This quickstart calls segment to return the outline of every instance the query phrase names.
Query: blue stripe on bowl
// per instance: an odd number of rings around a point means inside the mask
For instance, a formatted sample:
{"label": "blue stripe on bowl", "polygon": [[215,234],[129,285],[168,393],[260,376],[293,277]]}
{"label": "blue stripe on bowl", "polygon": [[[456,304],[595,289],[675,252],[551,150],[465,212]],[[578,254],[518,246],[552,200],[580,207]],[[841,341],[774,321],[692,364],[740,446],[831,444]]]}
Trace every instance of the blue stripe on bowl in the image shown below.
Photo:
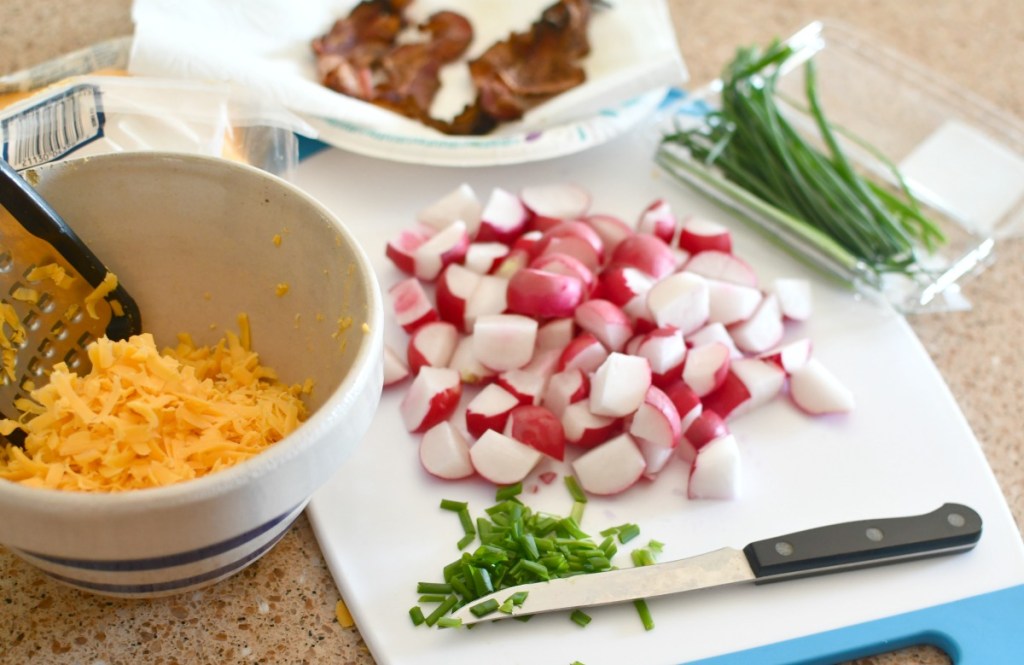
{"label": "blue stripe on bowl", "polygon": [[239,535],[211,545],[175,554],[146,558],[126,560],[99,560],[67,558],[37,553],[31,551],[21,550],[25,554],[39,560],[63,566],[85,570],[118,572],[156,570],[197,562],[237,548],[265,533],[290,516],[296,514],[301,506],[296,506],[288,511],[254,528]]}
{"label": "blue stripe on bowl", "polygon": [[282,528],[281,532],[265,544],[241,558],[211,571],[178,579],[162,582],[131,584],[101,583],[81,580],[44,570],[42,571],[55,580],[83,589],[103,593],[127,596],[141,596],[186,590],[191,587],[225,577],[243,568],[263,555],[279,542],[287,532],[287,528]]}

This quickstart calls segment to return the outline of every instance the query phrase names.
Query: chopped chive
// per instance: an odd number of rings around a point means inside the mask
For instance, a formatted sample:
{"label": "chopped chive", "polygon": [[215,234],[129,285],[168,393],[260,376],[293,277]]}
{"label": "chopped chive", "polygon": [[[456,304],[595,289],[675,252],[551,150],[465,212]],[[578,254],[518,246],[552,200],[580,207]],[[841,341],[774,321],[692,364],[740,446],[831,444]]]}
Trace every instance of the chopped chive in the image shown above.
{"label": "chopped chive", "polygon": [[457,546],[460,551],[470,544],[476,539],[476,534],[472,533],[467,533],[457,542]]}
{"label": "chopped chive", "polygon": [[446,499],[442,499],[440,503],[440,508],[454,512],[459,512],[468,509],[468,505],[466,502],[462,502]]}
{"label": "chopped chive", "polygon": [[588,625],[592,619],[589,615],[582,611],[577,609],[573,611],[570,615],[570,619],[577,624],[582,627]]}
{"label": "chopped chive", "polygon": [[575,476],[571,475],[565,475],[564,480],[565,484],[571,496],[575,502],[586,503],[588,499],[585,493]]}
{"label": "chopped chive", "polygon": [[458,627],[462,625],[462,621],[460,618],[452,617],[442,617],[437,620],[436,625],[440,628],[447,628]]}
{"label": "chopped chive", "polygon": [[499,487],[496,492],[495,499],[497,501],[503,501],[511,499],[522,493],[522,483],[519,482],[514,484]]}
{"label": "chopped chive", "polygon": [[631,557],[635,566],[642,566],[651,565],[655,563],[652,553],[648,550],[643,548],[632,550]]}
{"label": "chopped chive", "polygon": [[440,618],[447,614],[458,602],[458,597],[453,595],[446,597],[446,600],[439,605],[426,617],[425,622],[428,626],[434,626]]}
{"label": "chopped chive", "polygon": [[645,600],[641,598],[633,601],[635,607],[643,625],[646,631],[651,631],[654,627],[654,622],[648,606]]}
{"label": "chopped chive", "polygon": [[423,594],[440,594],[447,595],[452,592],[452,586],[447,583],[425,582],[418,582],[417,587],[417,592]]}
{"label": "chopped chive", "polygon": [[583,514],[586,506],[586,502],[575,501],[572,506],[570,516],[576,523],[582,522]]}
{"label": "chopped chive", "polygon": [[443,602],[447,596],[443,594],[425,594],[418,597],[418,602],[423,603],[434,603]]}
{"label": "chopped chive", "polygon": [[412,621],[415,626],[419,626],[425,622],[425,618],[421,608],[418,606],[414,606],[409,609],[409,615]]}
{"label": "chopped chive", "polygon": [[483,617],[499,609],[499,602],[495,599],[492,598],[476,604],[470,607],[470,612],[477,617]]}
{"label": "chopped chive", "polygon": [[627,543],[636,537],[640,534],[640,529],[638,525],[634,524],[624,524],[619,528],[618,535],[618,539],[621,544]]}

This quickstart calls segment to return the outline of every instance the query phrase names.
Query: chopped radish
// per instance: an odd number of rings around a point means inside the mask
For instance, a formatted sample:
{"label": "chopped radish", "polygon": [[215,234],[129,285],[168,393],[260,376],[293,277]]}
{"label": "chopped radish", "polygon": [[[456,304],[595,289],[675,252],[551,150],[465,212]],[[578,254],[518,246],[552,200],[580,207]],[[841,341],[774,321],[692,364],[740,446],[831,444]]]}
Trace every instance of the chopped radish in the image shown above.
{"label": "chopped radish", "polygon": [[651,370],[648,361],[644,358],[613,352],[608,357],[594,373],[591,379],[589,402],[591,411],[597,415],[613,417],[623,417],[636,411],[642,403],[651,383]]}
{"label": "chopped radish", "polygon": [[481,204],[475,192],[469,184],[463,183],[452,191],[424,207],[417,215],[417,220],[421,223],[437,230],[443,229],[456,221],[460,221],[464,223],[470,236],[475,236],[480,223],[482,208]]}
{"label": "chopped radish", "polygon": [[465,223],[461,221],[456,221],[432,236],[413,251],[414,275],[424,281],[432,281],[436,279],[444,267],[454,262],[461,262],[464,258],[469,246],[470,239]]}
{"label": "chopped radish", "polygon": [[687,347],[682,334],[678,329],[670,327],[656,329],[637,337],[632,349],[627,346],[627,352],[647,359],[651,367],[653,384],[659,387],[663,387],[678,380],[681,376],[687,352]]}
{"label": "chopped radish", "polygon": [[679,413],[674,404],[665,392],[652,385],[648,390],[641,405],[631,417],[629,422],[628,431],[635,439],[651,443],[657,446],[673,449],[677,446],[682,435]]}
{"label": "chopped radish", "polygon": [[537,351],[546,350],[563,350],[573,338],[576,333],[574,320],[568,316],[564,318],[551,319],[539,325],[536,344]]}
{"label": "chopped radish", "polygon": [[468,246],[464,262],[465,267],[480,274],[489,274],[494,272],[509,253],[509,247],[503,243],[493,242],[473,242]]}
{"label": "chopped radish", "polygon": [[502,188],[494,188],[491,193],[481,213],[480,225],[476,235],[476,241],[485,242],[495,241],[510,244],[524,231],[529,217],[529,213],[518,197]]}
{"label": "chopped radish", "polygon": [[573,238],[585,242],[593,251],[593,255],[597,257],[599,263],[603,262],[605,255],[604,243],[601,238],[593,228],[582,221],[572,219],[568,219],[561,222],[545,231],[541,240],[538,254],[551,253],[550,245],[559,239]]}
{"label": "chopped radish", "polygon": [[738,348],[742,351],[748,353],[761,353],[777,345],[782,338],[785,330],[777,296],[773,294],[765,297],[751,316],[746,320],[731,327],[729,331]]}
{"label": "chopped radish", "polygon": [[657,280],[638,268],[622,265],[617,266],[611,266],[602,271],[598,278],[598,287],[597,295],[623,308],[636,299],[644,299]]}
{"label": "chopped radish", "polygon": [[406,363],[399,354],[394,351],[389,345],[385,344],[383,358],[383,386],[386,387],[398,383],[411,375],[409,368]]}
{"label": "chopped radish", "polygon": [[685,270],[699,274],[706,277],[734,283],[757,288],[758,280],[755,271],[743,260],[729,253],[713,250],[693,254],[685,266]]}
{"label": "chopped radish", "polygon": [[523,367],[503,372],[497,376],[496,382],[516,397],[521,404],[538,404],[541,400],[550,378],[554,373],[560,352],[555,350],[536,351],[530,362]]}
{"label": "chopped radish", "polygon": [[691,333],[685,336],[685,340],[689,346],[694,347],[701,346],[713,342],[719,342],[724,344],[730,349],[730,358],[738,358],[743,356],[742,352],[738,349],[729,332],[723,324],[715,322],[716,323],[710,323]]}
{"label": "chopped radish", "polygon": [[634,234],[634,229],[619,217],[605,214],[595,214],[586,217],[583,221],[596,231],[602,240],[606,253],[611,255],[621,242]]}
{"label": "chopped radish", "polygon": [[708,278],[707,282],[709,291],[709,322],[729,325],[747,320],[752,316],[763,299],[763,295],[759,289],[729,282]]}
{"label": "chopped radish", "polygon": [[810,283],[807,279],[793,278],[779,278],[773,281],[771,291],[775,294],[779,301],[780,310],[785,318],[797,321],[804,321],[810,318],[812,310],[812,296]]}
{"label": "chopped radish", "polygon": [[722,385],[727,375],[732,361],[729,349],[726,345],[718,342],[714,342],[690,349],[687,354],[686,360],[682,372],[682,380],[700,397],[706,396]]}
{"label": "chopped radish", "polygon": [[570,341],[561,354],[557,369],[561,371],[577,368],[589,374],[595,371],[607,358],[609,353],[605,346],[590,332],[582,332]]}
{"label": "chopped radish", "polygon": [[426,366],[420,369],[400,404],[400,414],[407,430],[414,433],[424,432],[438,423],[451,417],[458,405],[461,395],[461,381],[457,372],[448,368],[438,368]]}
{"label": "chopped radish", "polygon": [[465,419],[467,430],[473,438],[479,438],[486,430],[503,431],[509,416],[514,408],[520,405],[519,399],[497,384],[489,384],[478,393],[466,406]]}
{"label": "chopped radish", "polygon": [[645,460],[645,469],[644,474],[646,478],[654,479],[664,468],[668,464],[675,452],[675,448],[666,448],[648,441],[637,439],[636,443],[640,450]]}
{"label": "chopped radish", "polygon": [[794,403],[805,412],[816,415],[822,414],[850,412],[855,408],[854,396],[827,367],[815,358],[811,358],[802,366],[794,370],[790,376],[790,395]]}
{"label": "chopped radish", "polygon": [[587,399],[589,395],[589,382],[586,375],[580,369],[574,368],[553,374],[549,380],[542,399],[542,404],[560,418],[570,404]]}
{"label": "chopped radish", "polygon": [[466,304],[464,318],[465,325],[468,330],[472,329],[478,316],[504,313],[507,308],[507,293],[509,279],[493,275],[483,275],[477,284]]}
{"label": "chopped radish", "polygon": [[520,198],[528,210],[537,218],[542,220],[557,221],[581,218],[586,215],[591,203],[591,197],[588,191],[579,185],[570,183],[557,183],[559,184],[533,185],[524,187],[519,191]]}
{"label": "chopped radish", "polygon": [[465,319],[466,305],[473,292],[479,284],[481,275],[457,263],[448,265],[442,272],[437,281],[435,291],[435,298],[437,310],[441,319],[452,323],[460,330],[469,332]]}
{"label": "chopped radish", "polygon": [[423,366],[440,367],[447,367],[460,338],[459,332],[454,325],[445,321],[434,321],[422,325],[411,334],[408,345],[407,358],[410,371],[415,375]]}
{"label": "chopped radish", "polygon": [[484,366],[499,372],[521,367],[527,364],[533,356],[538,325],[537,321],[528,317],[516,314],[495,314],[477,317],[475,321],[472,334],[474,352],[477,358]]}
{"label": "chopped radish", "polygon": [[669,245],[656,236],[645,234],[634,234],[620,242],[611,255],[609,265],[618,265],[634,267],[655,278],[660,279],[670,274],[676,270],[676,257]]}
{"label": "chopped radish", "polygon": [[521,235],[514,240],[510,246],[510,250],[516,252],[524,252],[531,259],[535,258],[540,252],[541,248],[541,241],[544,237],[544,233],[538,230],[531,230]]}
{"label": "chopped radish", "polygon": [[706,251],[715,251],[727,253],[732,253],[732,239],[730,230],[723,225],[713,221],[698,217],[690,217],[683,222],[678,240],[678,246],[692,255]]}
{"label": "chopped radish", "polygon": [[801,338],[761,354],[758,357],[776,364],[789,375],[798,368],[804,365],[811,358],[812,346],[810,338]]}
{"label": "chopped radish", "polygon": [[602,257],[587,240],[571,234],[546,237],[543,242],[538,257],[547,254],[555,254],[571,256],[587,267],[590,271],[595,272],[599,270],[602,264]]}
{"label": "chopped radish", "polygon": [[704,409],[684,431],[678,451],[679,457],[691,463],[699,451],[711,441],[729,434],[729,429],[722,417],[712,409]]}
{"label": "chopped radish", "polygon": [[439,314],[434,307],[421,282],[413,276],[397,283],[389,289],[396,321],[407,332],[412,332],[421,325],[439,319]]}
{"label": "chopped radish", "polygon": [[464,384],[476,384],[484,382],[493,377],[496,373],[479,362],[474,353],[472,336],[464,335],[459,338],[447,367],[456,371]]}
{"label": "chopped radish", "polygon": [[514,484],[523,480],[541,460],[542,453],[531,447],[494,430],[487,430],[470,448],[470,457],[475,470],[486,479],[498,485]]}
{"label": "chopped radish", "polygon": [[680,418],[680,430],[684,435],[703,412],[703,404],[698,395],[681,380],[679,380],[664,388],[665,394],[673,403]]}
{"label": "chopped radish", "polygon": [[633,327],[627,315],[618,307],[609,301],[601,299],[590,299],[579,305],[575,310],[574,320],[581,330],[592,333],[609,351],[621,351],[626,342],[633,334]]}
{"label": "chopped radish", "polygon": [[509,280],[507,294],[508,311],[537,318],[557,318],[571,316],[584,298],[584,284],[578,277],[530,268],[523,268],[514,273]]}
{"label": "chopped radish", "polygon": [[399,232],[397,236],[389,240],[386,244],[385,254],[400,271],[411,275],[415,273],[415,262],[414,255],[416,250],[427,241],[429,235],[424,231],[407,229]]}
{"label": "chopped radish", "polygon": [[707,281],[699,275],[687,272],[671,274],[654,285],[647,294],[646,303],[658,327],[675,327],[685,335],[703,325],[707,321],[710,305]]}
{"label": "chopped radish", "polygon": [[705,408],[713,410],[724,418],[733,418],[754,409],[775,397],[781,390],[785,382],[785,373],[777,364],[754,358],[745,358],[733,361],[724,382],[713,392],[703,398]]}
{"label": "chopped radish", "polygon": [[636,483],[645,472],[645,460],[638,447],[630,435],[624,433],[584,453],[572,462],[574,472],[583,490],[594,495],[609,495],[621,492]]}
{"label": "chopped radish", "polygon": [[702,448],[691,466],[687,494],[689,499],[713,499],[728,500],[738,498],[741,490],[741,458],[739,448],[734,436],[726,435],[712,441]]}
{"label": "chopped radish", "polygon": [[449,480],[465,478],[473,474],[474,470],[470,457],[468,444],[464,436],[449,421],[443,421],[429,429],[424,433],[419,446],[419,454],[422,465],[428,472],[437,477]]}
{"label": "chopped radish", "polygon": [[558,417],[548,409],[542,406],[528,405],[522,405],[515,408],[510,415],[504,431],[506,435],[522,443],[527,444],[545,455],[559,461],[564,460],[565,444],[565,438],[562,425]]}
{"label": "chopped radish", "polygon": [[663,199],[657,199],[646,207],[640,215],[636,228],[638,233],[644,233],[656,236],[667,244],[671,244],[674,239],[677,221],[669,203]]}
{"label": "chopped radish", "polygon": [[557,252],[551,252],[538,256],[528,266],[532,268],[579,278],[584,285],[584,294],[589,294],[595,289],[597,282],[596,273],[575,257]]}
{"label": "chopped radish", "polygon": [[504,259],[500,263],[494,271],[495,275],[506,278],[509,278],[520,270],[528,266],[531,260],[531,255],[527,251],[520,249],[511,249]]}
{"label": "chopped radish", "polygon": [[621,431],[622,419],[599,415],[592,413],[587,401],[572,402],[564,409],[561,419],[567,443],[584,448],[592,448],[610,439]]}

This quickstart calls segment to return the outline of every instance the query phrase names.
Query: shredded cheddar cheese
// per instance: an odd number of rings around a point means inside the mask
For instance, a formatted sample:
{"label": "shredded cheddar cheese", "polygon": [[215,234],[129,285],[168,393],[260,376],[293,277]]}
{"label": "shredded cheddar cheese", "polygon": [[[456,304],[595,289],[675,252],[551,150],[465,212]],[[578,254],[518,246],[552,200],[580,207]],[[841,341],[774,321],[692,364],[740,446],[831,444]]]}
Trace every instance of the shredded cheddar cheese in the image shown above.
{"label": "shredded cheddar cheese", "polygon": [[349,628],[354,627],[355,623],[353,618],[343,599],[339,599],[336,604],[336,618],[340,626],[344,628]]}
{"label": "shredded cheddar cheese", "polygon": [[37,266],[26,275],[26,279],[33,282],[48,279],[61,288],[68,288],[75,278],[67,273],[67,272],[62,266],[52,263],[41,266]]}
{"label": "shredded cheddar cheese", "polygon": [[[70,371],[62,362],[55,366],[48,384],[33,390],[22,421],[0,420],[0,433],[9,434],[16,426],[26,432],[24,448],[8,445],[0,451],[0,478],[30,486],[89,492],[114,492],[162,486],[204,476],[259,454],[297,428],[307,413],[299,394],[311,390],[311,385],[284,386],[239,337],[230,333],[213,347],[197,347],[188,335],[179,335],[179,345],[160,354],[151,335],[142,334],[121,342],[102,338],[87,347],[92,370],[82,377]],[[247,325],[243,326],[243,336],[248,339]]]}
{"label": "shredded cheddar cheese", "polygon": [[283,282],[277,284],[275,288],[275,292],[278,297],[283,296],[288,293],[290,287],[288,283]]}
{"label": "shredded cheddar cheese", "polygon": [[107,272],[101,283],[89,294],[85,297],[84,302],[85,308],[90,317],[94,319],[99,318],[96,309],[96,304],[102,299],[117,288],[118,283],[117,278],[113,273]]}

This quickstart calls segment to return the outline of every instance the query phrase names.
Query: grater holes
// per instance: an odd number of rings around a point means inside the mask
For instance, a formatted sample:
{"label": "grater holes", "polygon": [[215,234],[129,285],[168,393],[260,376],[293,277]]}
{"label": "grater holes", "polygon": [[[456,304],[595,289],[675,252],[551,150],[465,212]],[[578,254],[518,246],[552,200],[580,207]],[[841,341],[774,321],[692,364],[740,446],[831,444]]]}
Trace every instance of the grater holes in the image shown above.
{"label": "grater holes", "polygon": [[38,357],[32,356],[26,365],[25,374],[29,377],[43,377],[45,373],[45,365]]}
{"label": "grater holes", "polygon": [[41,315],[34,309],[28,312],[23,319],[22,322],[26,330],[35,331],[41,326]]}
{"label": "grater holes", "polygon": [[77,342],[78,348],[85,348],[96,339],[91,332],[86,331],[78,338]]}
{"label": "grater holes", "polygon": [[67,324],[62,321],[57,321],[51,329],[51,334],[53,338],[59,341],[65,341],[68,337],[69,333]]}
{"label": "grater holes", "polygon": [[40,295],[36,305],[40,311],[47,314],[52,313],[55,307],[55,300],[49,293],[43,292]]}
{"label": "grater holes", "polygon": [[75,372],[82,368],[83,364],[82,354],[80,353],[79,349],[71,349],[64,357],[63,361],[71,372]]}
{"label": "grater holes", "polygon": [[56,353],[56,345],[49,339],[44,339],[40,344],[37,350],[37,352],[40,357],[49,359],[54,357]]}
{"label": "grater holes", "polygon": [[76,324],[81,322],[84,316],[83,309],[77,304],[73,303],[66,309],[62,316],[62,319],[69,324]]}
{"label": "grater holes", "polygon": [[5,248],[0,248],[0,273],[9,272],[14,265],[13,254]]}

